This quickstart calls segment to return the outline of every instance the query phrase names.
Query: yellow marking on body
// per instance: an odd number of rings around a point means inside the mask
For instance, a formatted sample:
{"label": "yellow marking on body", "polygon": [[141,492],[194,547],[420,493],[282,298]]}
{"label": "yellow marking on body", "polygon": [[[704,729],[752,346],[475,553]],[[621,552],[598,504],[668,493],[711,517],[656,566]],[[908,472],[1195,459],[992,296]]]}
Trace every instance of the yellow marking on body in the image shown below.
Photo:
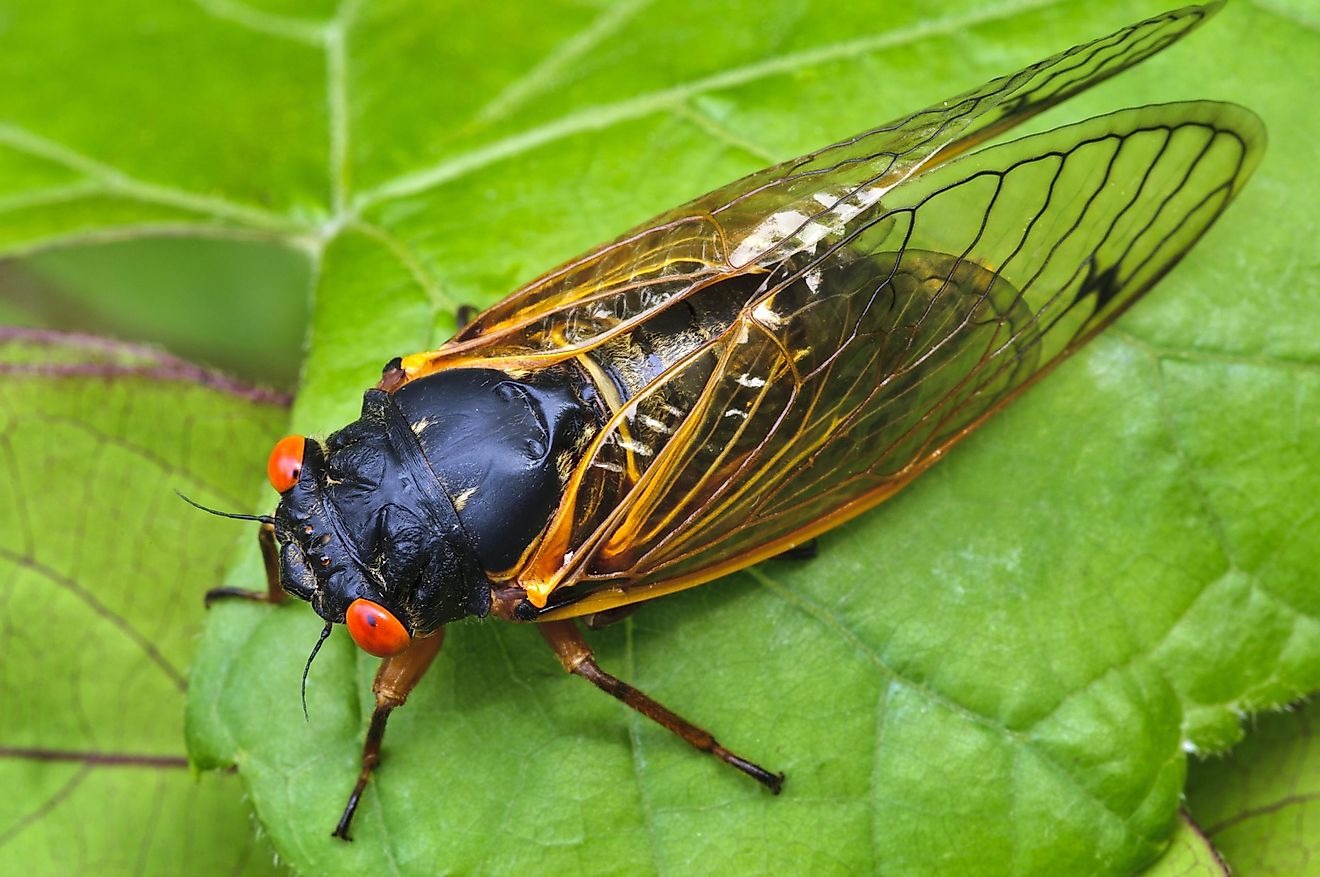
{"label": "yellow marking on body", "polygon": [[[616,556],[633,543],[636,531],[658,502],[662,491],[656,489],[657,485],[665,486],[665,474],[672,471],[671,462],[687,444],[693,433],[697,430],[710,403],[709,395],[704,393],[698,399],[692,410],[675,431],[674,435],[652,467],[650,485],[639,487],[624,516],[601,547],[602,557]],[[716,369],[716,373],[730,354],[726,347]]]}
{"label": "yellow marking on body", "polygon": [[546,606],[550,593],[554,590],[556,585],[553,581],[543,581],[531,582],[521,581],[520,585],[526,592],[528,601],[538,609],[542,609]]}
{"label": "yellow marking on body", "polygon": [[418,372],[424,370],[429,363],[436,357],[439,351],[431,351],[422,353],[412,354],[401,358],[401,368],[409,378],[415,377]]}
{"label": "yellow marking on body", "polygon": [[456,511],[461,512],[473,495],[475,495],[480,486],[473,486],[463,491],[453,498],[453,505]]}
{"label": "yellow marking on body", "polygon": [[[583,452],[582,461],[564,488],[561,501],[543,535],[537,550],[517,577],[519,585],[530,591],[535,590],[554,591],[573,570],[574,557],[591,557],[596,546],[626,510],[626,505],[615,508],[608,519],[581,544],[569,546],[574,527],[572,516],[584,478],[606,442],[610,440],[626,416],[632,416],[634,406],[661,386],[657,381],[641,390],[627,405],[610,416]],[[690,353],[670,368],[682,368],[714,346],[714,341]]]}
{"label": "yellow marking on body", "polygon": [[594,386],[604,399],[613,417],[623,414],[616,424],[617,438],[613,439],[625,453],[625,470],[630,483],[636,483],[641,477],[634,455],[640,452],[636,449],[645,446],[634,441],[629,430],[626,418],[635,412],[635,400],[625,401],[619,393],[615,384],[599,363],[585,354],[579,354],[576,359],[588,373]]}
{"label": "yellow marking on body", "polygon": [[576,360],[588,374],[594,386],[606,403],[611,415],[617,415],[622,408],[624,403],[618,394],[616,386],[603,369],[594,359],[584,353],[575,356]]}

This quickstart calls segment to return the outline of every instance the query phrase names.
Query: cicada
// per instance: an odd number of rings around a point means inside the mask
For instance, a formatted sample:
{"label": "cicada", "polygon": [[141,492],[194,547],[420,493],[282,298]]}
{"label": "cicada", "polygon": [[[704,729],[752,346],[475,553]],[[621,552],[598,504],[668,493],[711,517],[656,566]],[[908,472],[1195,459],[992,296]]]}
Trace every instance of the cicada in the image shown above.
{"label": "cicada", "polygon": [[535,623],[566,668],[777,793],[785,778],[723,747],[711,734],[598,667],[575,619],[609,620],[634,604],[696,586],[795,548],[887,499],[1125,310],[1183,257],[1242,187],[1264,148],[1264,126],[1249,110],[1222,102],[1192,101],[1127,109],[997,145],[985,145],[1020,123],[1171,45],[1216,8],[1201,5],[1156,16],[849,139],[746,177],[674,210],[538,278],[471,320],[440,349],[390,359],[377,386],[366,391],[360,418],[322,440],[289,437],[276,444],[267,469],[280,498],[274,516],[257,516],[269,580],[262,598],[301,597],[327,622],[321,640],[341,622],[361,648],[383,658],[359,776],[334,834],[347,840],[354,809],[378,759],[387,718],[404,700],[439,651],[445,624],[471,616]]}

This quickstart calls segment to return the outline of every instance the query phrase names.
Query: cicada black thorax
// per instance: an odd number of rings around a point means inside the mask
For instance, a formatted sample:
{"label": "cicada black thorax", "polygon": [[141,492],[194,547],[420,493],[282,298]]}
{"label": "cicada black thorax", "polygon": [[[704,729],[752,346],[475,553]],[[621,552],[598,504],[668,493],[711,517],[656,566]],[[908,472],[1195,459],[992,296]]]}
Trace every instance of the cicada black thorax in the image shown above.
{"label": "cicada black thorax", "polygon": [[565,480],[584,440],[598,430],[601,413],[594,386],[573,366],[559,366],[515,378],[499,370],[466,368],[442,371],[406,385],[391,396],[409,423],[424,457],[452,504],[483,569],[492,574],[512,567],[557,506]]}

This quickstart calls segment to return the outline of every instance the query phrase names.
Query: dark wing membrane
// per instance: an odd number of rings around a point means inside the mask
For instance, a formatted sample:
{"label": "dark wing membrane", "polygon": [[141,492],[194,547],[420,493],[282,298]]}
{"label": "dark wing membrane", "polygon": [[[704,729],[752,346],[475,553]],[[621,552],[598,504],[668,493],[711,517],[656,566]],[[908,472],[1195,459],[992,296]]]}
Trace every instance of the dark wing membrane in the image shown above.
{"label": "dark wing membrane", "polygon": [[[1127,110],[983,150],[910,181],[850,220],[842,234],[820,237],[811,249],[796,252],[774,267],[721,343],[704,354],[718,360],[703,397],[614,513],[581,543],[550,599],[561,615],[577,614],[689,586],[783,550],[875,504],[897,490],[1016,393],[1115,318],[1186,253],[1244,183],[1264,146],[1260,120],[1239,106],[1197,101]],[[688,364],[680,363],[650,388],[658,392]]]}
{"label": "dark wing membrane", "polygon": [[473,358],[512,357],[563,359],[621,333],[659,309],[721,279],[757,270],[767,261],[776,263],[814,243],[813,233],[823,225],[837,227],[887,189],[949,159],[1169,46],[1218,9],[1219,3],[1168,12],[1054,56],[954,98],[807,155],[758,172],[659,217],[640,228],[530,283],[480,315],[441,350],[414,359],[409,368],[414,377]]}

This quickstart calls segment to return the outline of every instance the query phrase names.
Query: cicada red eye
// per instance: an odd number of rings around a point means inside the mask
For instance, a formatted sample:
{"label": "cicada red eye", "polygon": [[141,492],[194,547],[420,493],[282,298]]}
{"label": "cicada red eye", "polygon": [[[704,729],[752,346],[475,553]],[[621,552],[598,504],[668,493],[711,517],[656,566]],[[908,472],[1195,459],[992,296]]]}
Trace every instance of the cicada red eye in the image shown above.
{"label": "cicada red eye", "polygon": [[350,605],[346,614],[346,624],[350,634],[361,649],[378,657],[391,657],[404,651],[411,643],[411,637],[402,623],[390,612],[378,604],[360,597]]}
{"label": "cicada red eye", "polygon": [[267,471],[269,481],[278,492],[283,493],[292,488],[298,481],[302,466],[305,444],[305,437],[297,435],[289,435],[278,441],[272,450],[268,460]]}

